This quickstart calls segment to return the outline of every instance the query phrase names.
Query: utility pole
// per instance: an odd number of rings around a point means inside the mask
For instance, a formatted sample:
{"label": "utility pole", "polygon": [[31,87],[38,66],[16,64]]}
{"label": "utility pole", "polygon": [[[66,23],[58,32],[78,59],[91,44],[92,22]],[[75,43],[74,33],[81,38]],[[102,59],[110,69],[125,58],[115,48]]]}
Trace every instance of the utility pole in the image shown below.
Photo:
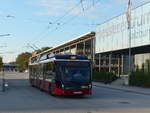
{"label": "utility pole", "polygon": [[127,16],[128,27],[129,35],[129,66],[128,75],[130,78],[131,70],[131,14],[132,8],[132,4],[131,0],[129,0],[128,3]]}
{"label": "utility pole", "polygon": [[[5,79],[4,66],[2,68],[2,90],[4,93],[5,89]],[[12,35],[10,34],[4,34],[0,35],[0,37],[4,37]],[[4,47],[6,46],[2,46],[0,47]],[[0,54],[4,54],[2,53],[0,53]]]}

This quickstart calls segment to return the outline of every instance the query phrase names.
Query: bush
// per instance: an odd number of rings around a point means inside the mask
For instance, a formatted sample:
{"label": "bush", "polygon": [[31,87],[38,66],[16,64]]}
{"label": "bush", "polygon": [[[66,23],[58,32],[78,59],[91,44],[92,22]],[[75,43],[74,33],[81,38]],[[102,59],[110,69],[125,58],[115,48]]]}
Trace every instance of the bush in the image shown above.
{"label": "bush", "polygon": [[138,71],[138,72],[134,72],[130,75],[129,80],[129,84],[132,86],[147,87],[150,87],[150,73],[146,73],[141,71],[142,72]]}
{"label": "bush", "polygon": [[110,83],[118,78],[115,74],[108,72],[93,72],[93,77],[91,78],[95,81],[106,83]]}

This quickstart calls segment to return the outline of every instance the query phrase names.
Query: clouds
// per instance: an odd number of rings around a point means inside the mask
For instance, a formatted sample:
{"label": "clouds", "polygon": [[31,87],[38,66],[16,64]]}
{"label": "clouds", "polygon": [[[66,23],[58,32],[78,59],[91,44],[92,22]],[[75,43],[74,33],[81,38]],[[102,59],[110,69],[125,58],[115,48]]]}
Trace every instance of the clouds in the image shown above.
{"label": "clouds", "polygon": [[[96,9],[97,8],[99,7],[93,7],[92,9],[92,7],[95,2],[93,2],[93,0],[87,0],[83,0],[83,4],[80,4],[80,0],[52,0],[54,1],[50,0],[37,0],[39,1],[33,4],[35,4],[40,7],[38,11],[34,12],[37,14],[35,15],[46,16],[54,16],[56,17],[64,15],[66,12],[70,11],[69,14],[70,16],[75,15],[79,16],[83,16],[83,13],[85,15],[84,16],[91,17],[95,17],[95,13],[97,12]],[[89,9],[90,7],[90,10],[88,11],[83,12],[83,8],[84,10]],[[94,0],[95,1],[101,1],[99,0]]]}
{"label": "clouds", "polygon": [[[128,2],[128,0],[109,0],[105,1],[101,0],[83,0],[83,4],[79,4],[80,0],[34,0],[35,4],[39,7],[41,7],[35,12],[33,12],[37,15],[42,16],[47,16],[56,17],[63,16],[66,12],[71,11],[69,12],[69,16],[74,16],[74,15],[87,17],[90,18],[96,18],[109,16],[105,14],[111,13],[115,13],[111,16],[114,16],[116,12],[116,15],[126,11],[127,6]],[[133,7],[135,7],[139,5],[149,1],[150,0],[132,0],[133,2]],[[96,3],[97,1],[101,1],[97,4]],[[87,12],[86,10],[90,7],[90,8]],[[74,9],[70,11],[71,8],[75,8]],[[95,3],[95,6],[92,5]],[[85,10],[84,12],[83,9],[85,9]],[[78,7],[77,5],[78,3]],[[118,9],[118,13],[117,11]]]}
{"label": "clouds", "polygon": [[63,12],[66,12],[72,7],[76,4],[76,0],[39,0],[37,4],[38,5],[43,8],[39,10],[41,11],[36,12],[38,13],[37,14],[41,15],[45,16],[43,15],[48,16],[61,16],[65,13]]}

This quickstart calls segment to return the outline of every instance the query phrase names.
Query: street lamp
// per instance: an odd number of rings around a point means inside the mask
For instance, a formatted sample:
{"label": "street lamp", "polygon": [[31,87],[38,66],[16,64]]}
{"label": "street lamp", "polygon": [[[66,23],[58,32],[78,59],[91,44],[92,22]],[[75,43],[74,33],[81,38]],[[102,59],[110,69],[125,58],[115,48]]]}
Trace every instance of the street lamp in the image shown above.
{"label": "street lamp", "polygon": [[10,36],[12,34],[3,34],[1,35],[0,36],[1,37]]}
{"label": "street lamp", "polygon": [[1,82],[1,88],[4,93],[5,89],[5,78],[4,69],[3,58],[1,56],[0,60],[0,64],[1,62],[0,66],[1,64],[0,71],[2,71],[1,76],[0,74],[1,78],[0,76]]}
{"label": "street lamp", "polygon": [[129,35],[129,67],[128,74],[130,77],[131,71],[131,16],[132,4],[131,0],[129,0],[128,3],[127,16],[128,27]]}

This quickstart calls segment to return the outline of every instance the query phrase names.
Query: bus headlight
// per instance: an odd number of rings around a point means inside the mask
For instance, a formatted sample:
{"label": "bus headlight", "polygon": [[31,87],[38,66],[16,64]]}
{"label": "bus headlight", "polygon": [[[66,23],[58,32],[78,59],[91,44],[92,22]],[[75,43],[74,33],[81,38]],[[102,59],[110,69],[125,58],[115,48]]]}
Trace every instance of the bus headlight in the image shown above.
{"label": "bus headlight", "polygon": [[62,83],[62,88],[64,88],[64,85]]}
{"label": "bus headlight", "polygon": [[92,84],[89,84],[89,88],[92,88]]}
{"label": "bus headlight", "polygon": [[89,88],[89,86],[81,86],[81,88]]}

